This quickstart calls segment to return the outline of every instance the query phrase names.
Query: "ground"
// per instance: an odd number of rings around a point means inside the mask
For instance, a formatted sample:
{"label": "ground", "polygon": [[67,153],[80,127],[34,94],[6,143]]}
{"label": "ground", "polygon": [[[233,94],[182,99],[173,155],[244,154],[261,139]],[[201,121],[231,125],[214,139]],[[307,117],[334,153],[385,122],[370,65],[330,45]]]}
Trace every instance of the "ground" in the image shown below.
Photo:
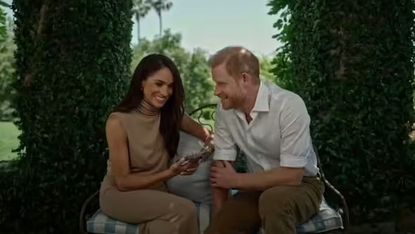
{"label": "ground", "polygon": [[15,158],[17,154],[10,151],[13,151],[11,150],[17,148],[18,144],[18,139],[19,131],[15,125],[11,122],[0,122],[0,161],[5,160],[9,160]]}

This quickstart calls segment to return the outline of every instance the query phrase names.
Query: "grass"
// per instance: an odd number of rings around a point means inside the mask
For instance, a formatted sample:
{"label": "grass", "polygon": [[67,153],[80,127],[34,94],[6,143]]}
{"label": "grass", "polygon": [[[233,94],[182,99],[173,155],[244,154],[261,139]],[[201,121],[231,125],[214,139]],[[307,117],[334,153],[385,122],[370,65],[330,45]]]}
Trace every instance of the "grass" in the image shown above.
{"label": "grass", "polygon": [[17,157],[17,154],[12,152],[13,149],[17,148],[18,144],[18,136],[20,132],[15,125],[11,122],[0,122],[0,161],[5,160],[9,160],[13,159]]}

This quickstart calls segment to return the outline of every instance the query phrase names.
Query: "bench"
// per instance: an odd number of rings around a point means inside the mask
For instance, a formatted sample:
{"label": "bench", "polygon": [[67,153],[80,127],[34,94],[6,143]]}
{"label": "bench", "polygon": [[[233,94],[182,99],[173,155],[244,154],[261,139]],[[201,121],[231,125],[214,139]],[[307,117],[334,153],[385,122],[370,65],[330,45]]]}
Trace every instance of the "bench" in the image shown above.
{"label": "bench", "polygon": [[[297,233],[331,233],[329,234],[345,233],[349,225],[349,215],[347,203],[343,195],[326,179],[320,163],[319,156],[316,149],[315,149],[320,170],[320,176],[325,184],[326,188],[325,194],[330,193],[336,197],[338,208],[334,209],[323,199],[319,212],[305,223],[297,226]],[[80,233],[125,234],[139,234],[139,224],[131,224],[112,219],[99,210],[98,199],[99,190],[85,200],[81,208],[79,221]],[[200,107],[188,114],[198,122],[213,131],[213,126],[216,108],[216,104],[209,104]],[[211,205],[202,203],[195,202],[198,212],[199,227],[200,233],[209,225],[211,214]],[[239,152],[235,165],[237,170],[240,171],[244,169],[244,157],[242,152]]]}

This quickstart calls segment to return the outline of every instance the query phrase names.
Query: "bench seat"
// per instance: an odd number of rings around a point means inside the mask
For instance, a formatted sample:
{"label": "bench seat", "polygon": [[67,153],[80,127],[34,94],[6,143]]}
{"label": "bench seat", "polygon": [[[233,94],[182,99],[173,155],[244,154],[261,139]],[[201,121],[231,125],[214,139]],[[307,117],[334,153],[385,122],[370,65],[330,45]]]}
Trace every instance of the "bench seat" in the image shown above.
{"label": "bench seat", "polygon": [[[322,205],[321,203],[319,213],[317,214],[305,223],[298,226],[296,231],[299,233],[318,233],[327,232],[333,230],[343,229],[342,219],[339,213],[331,207],[323,200]],[[87,224],[86,228],[88,233],[109,234],[139,234],[139,225],[126,223],[113,219],[104,214],[101,210],[97,210],[93,216],[87,220]],[[211,215],[211,207],[207,204],[195,203],[198,210],[200,234],[204,231],[209,223]]]}

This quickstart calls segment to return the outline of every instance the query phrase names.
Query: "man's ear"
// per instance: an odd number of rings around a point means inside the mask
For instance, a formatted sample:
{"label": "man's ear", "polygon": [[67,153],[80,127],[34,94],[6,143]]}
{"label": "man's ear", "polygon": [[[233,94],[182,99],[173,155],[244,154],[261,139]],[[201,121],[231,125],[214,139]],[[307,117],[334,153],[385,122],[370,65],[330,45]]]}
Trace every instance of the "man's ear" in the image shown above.
{"label": "man's ear", "polygon": [[242,78],[243,82],[247,82],[249,78],[249,75],[247,73],[243,72],[242,74]]}

